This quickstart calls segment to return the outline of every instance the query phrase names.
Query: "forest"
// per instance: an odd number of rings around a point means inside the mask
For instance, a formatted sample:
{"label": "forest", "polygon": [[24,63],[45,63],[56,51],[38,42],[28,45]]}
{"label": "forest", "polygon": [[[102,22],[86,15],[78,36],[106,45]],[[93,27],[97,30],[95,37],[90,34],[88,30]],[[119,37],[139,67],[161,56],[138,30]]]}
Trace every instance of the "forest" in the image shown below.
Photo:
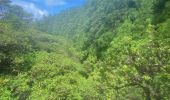
{"label": "forest", "polygon": [[44,18],[37,20],[34,19],[32,14],[25,11],[22,7],[15,5],[11,5],[12,0],[0,0],[0,100],[170,100],[170,0],[88,0],[81,6],[66,10],[58,14],[49,16],[44,16]]}

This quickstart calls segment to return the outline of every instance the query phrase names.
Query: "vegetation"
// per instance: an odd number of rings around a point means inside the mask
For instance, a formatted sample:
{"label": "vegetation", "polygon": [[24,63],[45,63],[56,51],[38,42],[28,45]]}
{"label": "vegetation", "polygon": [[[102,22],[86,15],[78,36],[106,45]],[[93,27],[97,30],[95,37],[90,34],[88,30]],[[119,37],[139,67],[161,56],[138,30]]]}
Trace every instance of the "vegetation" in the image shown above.
{"label": "vegetation", "polygon": [[10,0],[0,0],[0,100],[81,100],[170,100],[170,17],[170,0],[87,0],[85,5],[65,11],[57,15],[46,17],[38,21],[34,21],[31,14],[26,13],[20,6],[10,5]]}

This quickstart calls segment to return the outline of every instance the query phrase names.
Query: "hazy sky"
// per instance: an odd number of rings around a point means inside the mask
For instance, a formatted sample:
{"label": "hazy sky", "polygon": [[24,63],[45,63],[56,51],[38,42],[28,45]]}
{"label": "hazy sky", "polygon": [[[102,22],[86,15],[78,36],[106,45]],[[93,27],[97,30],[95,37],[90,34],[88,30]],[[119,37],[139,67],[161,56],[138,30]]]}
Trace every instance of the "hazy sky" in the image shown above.
{"label": "hazy sky", "polygon": [[76,6],[79,6],[83,4],[85,0],[11,0],[13,4],[15,4],[23,7],[25,11],[26,10],[28,12],[33,14],[35,18],[39,18],[45,15],[54,14],[58,13],[64,10],[64,9]]}

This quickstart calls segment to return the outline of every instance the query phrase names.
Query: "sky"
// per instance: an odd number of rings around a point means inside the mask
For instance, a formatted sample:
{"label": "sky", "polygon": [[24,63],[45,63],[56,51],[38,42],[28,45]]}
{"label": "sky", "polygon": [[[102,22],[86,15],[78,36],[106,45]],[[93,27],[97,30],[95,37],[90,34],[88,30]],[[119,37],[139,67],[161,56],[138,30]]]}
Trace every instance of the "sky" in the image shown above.
{"label": "sky", "polygon": [[46,16],[56,14],[61,12],[65,9],[67,9],[73,7],[80,6],[84,4],[85,0],[11,0],[12,2],[12,4],[18,5],[24,8],[24,10],[28,12],[33,14],[34,16],[34,18],[43,18],[41,17]]}

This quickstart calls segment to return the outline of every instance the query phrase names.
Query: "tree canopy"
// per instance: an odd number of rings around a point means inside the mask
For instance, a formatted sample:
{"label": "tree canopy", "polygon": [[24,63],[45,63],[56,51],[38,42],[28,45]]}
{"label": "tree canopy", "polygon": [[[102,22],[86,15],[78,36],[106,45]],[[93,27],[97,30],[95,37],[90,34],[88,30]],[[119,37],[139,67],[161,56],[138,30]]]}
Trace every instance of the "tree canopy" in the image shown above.
{"label": "tree canopy", "polygon": [[32,15],[24,11],[21,7],[10,4],[10,0],[0,0],[0,99],[5,100],[77,100],[170,100],[170,17],[170,0],[87,0],[83,6],[66,10],[56,15],[47,16],[40,20],[33,20]]}

